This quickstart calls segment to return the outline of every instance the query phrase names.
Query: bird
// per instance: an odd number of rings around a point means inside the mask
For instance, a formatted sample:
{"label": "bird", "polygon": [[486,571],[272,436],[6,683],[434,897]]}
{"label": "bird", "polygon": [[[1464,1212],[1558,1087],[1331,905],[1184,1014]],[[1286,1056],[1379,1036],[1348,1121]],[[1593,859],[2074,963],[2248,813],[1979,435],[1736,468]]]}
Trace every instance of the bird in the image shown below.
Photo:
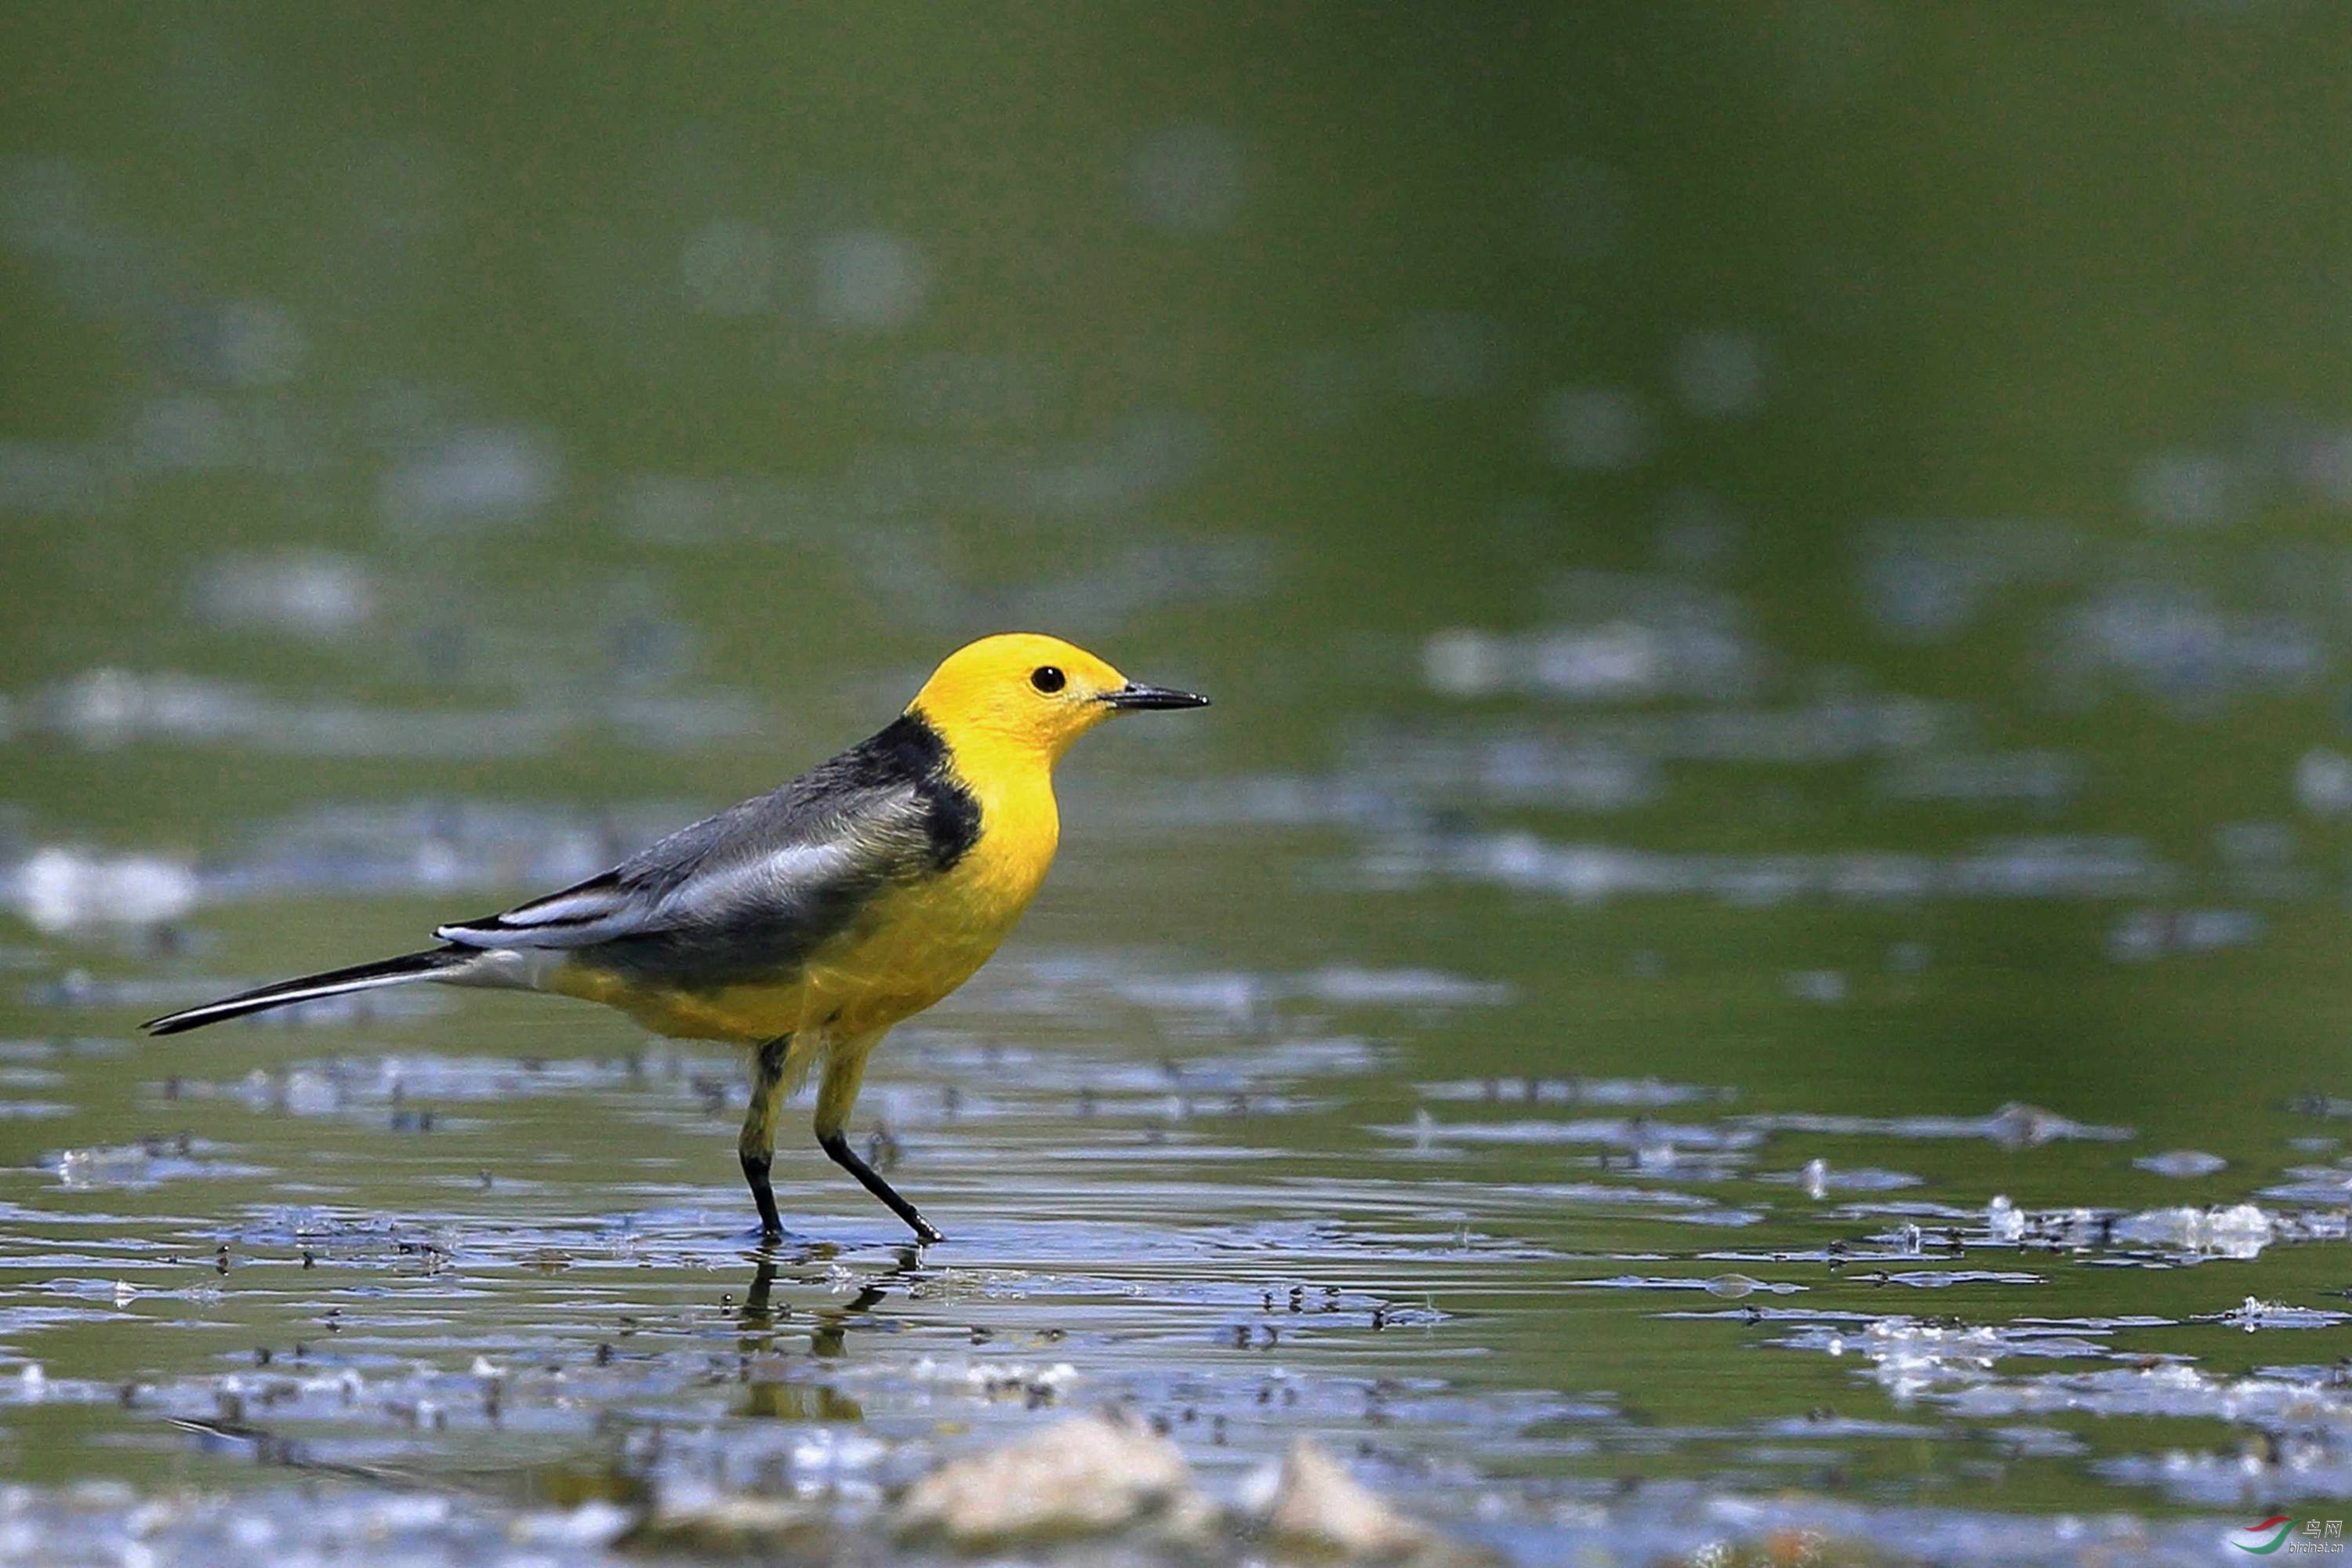
{"label": "bird", "polygon": [[151,1020],[142,1026],[160,1037],[321,997],[416,982],[549,993],[607,1005],[662,1036],[729,1041],[751,1051],[751,1097],[739,1140],[739,1160],[767,1241],[784,1235],[770,1177],[781,1101],[815,1072],[814,1132],[820,1148],[908,1226],[921,1244],[946,1237],[851,1148],[845,1132],[869,1058],[890,1028],[953,993],[993,954],[1038,891],[1059,844],[1053,768],[1077,738],[1118,714],[1207,707],[1206,697],[1130,680],[1105,660],[1055,637],[1012,632],[983,637],[950,653],[889,725],[790,782],[669,835],[599,875],[493,915],[437,926],[436,947],[270,984]]}

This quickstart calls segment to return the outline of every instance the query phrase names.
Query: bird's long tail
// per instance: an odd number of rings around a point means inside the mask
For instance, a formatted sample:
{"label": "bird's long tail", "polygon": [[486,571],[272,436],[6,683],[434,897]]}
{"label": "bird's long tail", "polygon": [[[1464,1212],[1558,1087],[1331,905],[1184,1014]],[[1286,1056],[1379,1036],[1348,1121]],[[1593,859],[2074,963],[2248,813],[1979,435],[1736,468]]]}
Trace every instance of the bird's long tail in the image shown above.
{"label": "bird's long tail", "polygon": [[151,1020],[142,1026],[153,1035],[168,1035],[304,1001],[373,988],[450,976],[480,958],[479,951],[451,945],[280,982]]}

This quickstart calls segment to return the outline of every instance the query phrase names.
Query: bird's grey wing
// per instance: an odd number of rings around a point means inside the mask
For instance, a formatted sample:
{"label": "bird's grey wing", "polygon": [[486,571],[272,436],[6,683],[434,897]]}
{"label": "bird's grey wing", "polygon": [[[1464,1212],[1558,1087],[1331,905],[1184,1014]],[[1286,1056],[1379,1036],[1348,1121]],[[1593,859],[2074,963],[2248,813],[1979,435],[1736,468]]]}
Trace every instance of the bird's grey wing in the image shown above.
{"label": "bird's grey wing", "polygon": [[930,845],[930,804],[915,781],[853,781],[821,771],[675,833],[602,875],[485,919],[443,926],[436,935],[466,947],[571,949],[587,962],[683,984],[720,984],[775,975],[848,923],[876,891],[922,868]]}

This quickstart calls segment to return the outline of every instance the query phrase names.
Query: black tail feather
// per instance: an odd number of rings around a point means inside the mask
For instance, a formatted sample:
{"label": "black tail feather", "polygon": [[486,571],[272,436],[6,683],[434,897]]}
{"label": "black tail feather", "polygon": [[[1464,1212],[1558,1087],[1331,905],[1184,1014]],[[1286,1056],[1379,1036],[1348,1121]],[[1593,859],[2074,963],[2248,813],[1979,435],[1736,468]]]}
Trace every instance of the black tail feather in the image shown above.
{"label": "black tail feather", "polygon": [[154,1036],[168,1035],[310,999],[429,978],[465,966],[478,956],[478,952],[454,944],[274,984],[148,1021],[141,1026]]}

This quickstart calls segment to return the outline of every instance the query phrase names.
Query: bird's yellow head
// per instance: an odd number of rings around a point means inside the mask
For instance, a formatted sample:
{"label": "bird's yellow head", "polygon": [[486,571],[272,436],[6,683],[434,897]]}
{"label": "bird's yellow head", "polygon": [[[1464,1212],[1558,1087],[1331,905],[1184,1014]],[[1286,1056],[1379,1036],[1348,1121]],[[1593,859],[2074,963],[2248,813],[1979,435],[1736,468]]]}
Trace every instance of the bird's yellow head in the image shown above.
{"label": "bird's yellow head", "polygon": [[1207,699],[1191,693],[1131,682],[1109,663],[1066,641],[1037,634],[1003,634],[980,639],[954,652],[939,667],[909,705],[908,711],[927,721],[959,754],[977,750],[1029,756],[1050,766],[1080,736],[1108,718],[1129,711],[1206,706]]}

